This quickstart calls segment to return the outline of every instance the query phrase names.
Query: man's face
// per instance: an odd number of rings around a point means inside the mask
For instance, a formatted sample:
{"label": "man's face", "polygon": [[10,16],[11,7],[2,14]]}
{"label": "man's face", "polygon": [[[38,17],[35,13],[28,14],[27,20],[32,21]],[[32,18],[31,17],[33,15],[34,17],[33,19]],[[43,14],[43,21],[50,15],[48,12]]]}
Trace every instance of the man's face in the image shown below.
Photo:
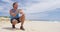
{"label": "man's face", "polygon": [[17,2],[14,6],[14,8],[16,8],[17,10],[18,6],[18,4]]}

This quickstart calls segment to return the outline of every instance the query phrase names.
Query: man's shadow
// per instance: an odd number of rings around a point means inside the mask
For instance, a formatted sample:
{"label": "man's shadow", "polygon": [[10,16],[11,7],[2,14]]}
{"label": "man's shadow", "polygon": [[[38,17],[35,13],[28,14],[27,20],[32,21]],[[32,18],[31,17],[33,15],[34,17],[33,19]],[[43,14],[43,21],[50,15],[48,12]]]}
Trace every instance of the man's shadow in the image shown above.
{"label": "man's shadow", "polygon": [[14,29],[11,27],[4,27],[1,29],[12,30],[21,30],[18,28],[14,28]]}

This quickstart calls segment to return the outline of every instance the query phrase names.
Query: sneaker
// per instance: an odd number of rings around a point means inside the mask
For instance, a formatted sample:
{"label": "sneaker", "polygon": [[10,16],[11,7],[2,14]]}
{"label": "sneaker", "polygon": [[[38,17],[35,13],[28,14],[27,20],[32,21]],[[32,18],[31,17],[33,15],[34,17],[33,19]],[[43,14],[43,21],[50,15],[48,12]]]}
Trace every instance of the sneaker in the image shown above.
{"label": "sneaker", "polygon": [[25,30],[22,25],[20,28],[21,30]]}
{"label": "sneaker", "polygon": [[12,25],[12,28],[15,28],[15,25]]}

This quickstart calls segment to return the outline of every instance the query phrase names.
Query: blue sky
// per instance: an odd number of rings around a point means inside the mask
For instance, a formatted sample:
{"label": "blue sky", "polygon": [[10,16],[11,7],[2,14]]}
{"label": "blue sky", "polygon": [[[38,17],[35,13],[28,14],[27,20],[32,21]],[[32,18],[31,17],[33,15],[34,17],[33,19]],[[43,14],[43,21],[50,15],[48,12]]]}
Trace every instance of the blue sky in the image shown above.
{"label": "blue sky", "polygon": [[26,14],[26,18],[33,19],[49,19],[49,20],[53,19],[51,20],[56,19],[60,19],[60,0],[0,0],[0,16],[9,16],[9,10],[12,9],[12,3],[17,2],[18,2],[19,6],[18,9],[23,9],[24,13]]}

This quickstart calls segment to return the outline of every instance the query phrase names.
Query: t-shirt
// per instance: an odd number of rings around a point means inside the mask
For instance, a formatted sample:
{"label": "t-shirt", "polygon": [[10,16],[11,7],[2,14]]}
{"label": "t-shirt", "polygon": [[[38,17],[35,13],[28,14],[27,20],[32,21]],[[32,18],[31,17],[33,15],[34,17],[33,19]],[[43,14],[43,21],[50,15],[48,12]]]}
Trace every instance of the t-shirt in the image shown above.
{"label": "t-shirt", "polygon": [[[18,12],[14,18],[11,14],[10,17],[11,19],[15,18],[19,18],[19,14]],[[17,12],[13,9],[10,10],[14,13],[15,13]]]}

